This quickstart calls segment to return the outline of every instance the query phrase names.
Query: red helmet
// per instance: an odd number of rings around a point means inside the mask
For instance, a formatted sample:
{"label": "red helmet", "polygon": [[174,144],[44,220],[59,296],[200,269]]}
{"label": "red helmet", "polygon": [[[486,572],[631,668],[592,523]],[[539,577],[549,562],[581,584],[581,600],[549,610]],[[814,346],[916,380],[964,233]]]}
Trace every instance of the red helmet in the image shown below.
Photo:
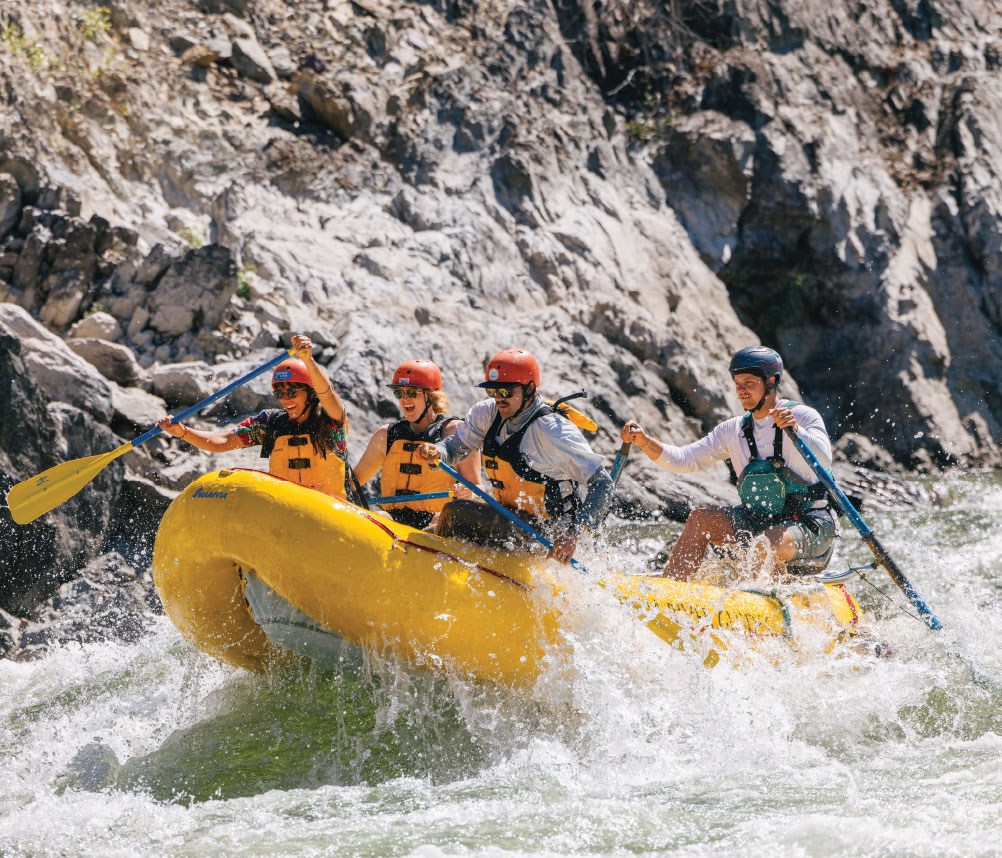
{"label": "red helmet", "polygon": [[398,366],[393,375],[390,387],[403,386],[411,386],[423,388],[433,391],[442,390],[442,374],[436,364],[429,360],[418,359],[405,362]]}
{"label": "red helmet", "polygon": [[279,363],[273,371],[272,380],[272,386],[282,383],[298,383],[313,387],[305,362],[295,358],[290,358]]}
{"label": "red helmet", "polygon": [[534,384],[537,388],[540,384],[540,372],[538,364],[533,355],[527,351],[520,349],[509,349],[498,353],[489,362],[486,368],[486,380],[477,386],[482,387],[493,387],[507,383]]}

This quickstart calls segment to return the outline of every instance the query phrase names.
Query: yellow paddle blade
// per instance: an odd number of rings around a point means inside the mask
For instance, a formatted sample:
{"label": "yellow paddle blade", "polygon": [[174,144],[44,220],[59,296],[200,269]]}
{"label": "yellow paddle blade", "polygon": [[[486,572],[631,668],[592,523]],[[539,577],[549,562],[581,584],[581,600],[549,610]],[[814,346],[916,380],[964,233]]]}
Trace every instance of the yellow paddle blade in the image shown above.
{"label": "yellow paddle blade", "polygon": [[75,495],[114,459],[133,448],[133,443],[129,442],[110,452],[89,457],[64,462],[12,487],[7,496],[7,503],[14,521],[19,524],[27,524]]}
{"label": "yellow paddle blade", "polygon": [[[558,407],[561,413],[577,427],[585,431],[596,431],[598,427],[594,421],[582,412],[566,403],[562,403]],[[546,400],[548,404],[552,405],[554,400]]]}

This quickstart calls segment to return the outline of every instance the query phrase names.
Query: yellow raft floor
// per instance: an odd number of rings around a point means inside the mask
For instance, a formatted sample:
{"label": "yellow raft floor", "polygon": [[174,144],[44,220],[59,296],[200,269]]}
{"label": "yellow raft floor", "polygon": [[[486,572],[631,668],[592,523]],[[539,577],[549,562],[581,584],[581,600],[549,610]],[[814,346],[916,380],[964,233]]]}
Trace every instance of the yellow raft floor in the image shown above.
{"label": "yellow raft floor", "polygon": [[[168,617],[195,647],[226,663],[253,670],[264,670],[281,652],[255,621],[244,592],[249,572],[269,590],[343,641],[395,654],[416,665],[452,668],[468,676],[521,685],[535,681],[549,656],[566,646],[577,617],[562,594],[582,587],[581,573],[534,555],[509,554],[414,529],[327,495],[257,471],[224,469],[194,480],[170,505],[159,527],[154,550],[153,576]],[[782,600],[767,594],[609,571],[584,584],[612,592],[622,607],[623,623],[640,623],[671,645],[697,650],[712,667],[736,636],[754,648],[761,641],[788,641],[793,647],[804,628],[828,650],[863,626],[859,606],[842,585],[812,585]]]}

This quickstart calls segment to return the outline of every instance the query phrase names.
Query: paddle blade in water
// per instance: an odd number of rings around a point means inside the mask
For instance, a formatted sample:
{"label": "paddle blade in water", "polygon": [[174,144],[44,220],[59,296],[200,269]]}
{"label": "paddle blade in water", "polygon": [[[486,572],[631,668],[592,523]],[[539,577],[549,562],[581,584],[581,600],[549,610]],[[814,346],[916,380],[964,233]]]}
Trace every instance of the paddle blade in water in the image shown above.
{"label": "paddle blade in water", "polygon": [[14,485],[8,493],[7,501],[13,520],[19,524],[27,524],[75,495],[114,459],[133,448],[131,442],[109,452],[85,458],[68,461],[53,467],[40,474]]}

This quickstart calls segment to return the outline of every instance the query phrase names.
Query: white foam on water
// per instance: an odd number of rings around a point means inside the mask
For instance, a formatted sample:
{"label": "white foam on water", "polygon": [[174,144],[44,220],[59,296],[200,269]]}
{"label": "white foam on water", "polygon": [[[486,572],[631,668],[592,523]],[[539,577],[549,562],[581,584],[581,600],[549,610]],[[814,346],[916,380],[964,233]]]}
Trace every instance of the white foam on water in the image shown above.
{"label": "white foam on water", "polygon": [[[988,856],[1002,853],[997,834],[1002,775],[1002,617],[997,600],[1002,576],[1002,486],[982,478],[952,484],[950,507],[884,516],[870,523],[946,627],[936,634],[898,610],[904,600],[882,572],[870,574],[894,604],[860,582],[850,584],[896,656],[887,660],[847,649],[838,655],[796,658],[778,649],[761,657],[735,644],[718,667],[706,670],[700,653],[671,651],[590,578],[568,576],[562,605],[569,613],[566,646],[529,695],[414,670],[382,659],[369,659],[368,673],[352,681],[309,670],[279,678],[250,676],[195,653],[165,619],[141,643],[65,646],[32,663],[0,662],[0,743],[5,773],[0,782],[0,855],[31,856],[514,856]],[[94,742],[112,749],[127,775],[97,793],[67,784],[64,774],[80,749]],[[639,561],[605,547],[584,560],[589,569]],[[870,562],[853,533],[847,533],[838,555],[855,564]],[[1000,692],[973,682],[968,663],[999,683]]]}

